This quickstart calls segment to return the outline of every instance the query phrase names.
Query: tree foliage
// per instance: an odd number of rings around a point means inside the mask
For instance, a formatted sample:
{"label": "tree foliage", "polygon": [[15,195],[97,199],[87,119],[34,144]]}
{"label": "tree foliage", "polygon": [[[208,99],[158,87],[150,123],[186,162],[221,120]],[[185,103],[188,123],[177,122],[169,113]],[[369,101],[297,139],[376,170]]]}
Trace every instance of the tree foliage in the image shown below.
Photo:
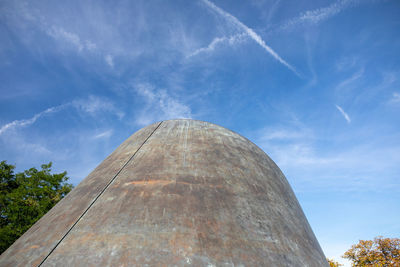
{"label": "tree foliage", "polygon": [[4,251],[17,239],[58,202],[73,188],[72,184],[67,183],[68,178],[66,172],[55,174],[50,174],[52,163],[42,165],[40,170],[34,168],[18,173],[14,173],[15,166],[7,164],[6,161],[0,161],[0,254]]}
{"label": "tree foliage", "polygon": [[389,238],[377,237],[373,240],[360,240],[358,244],[354,245],[345,253],[343,257],[348,259],[352,262],[352,266],[372,266],[376,267],[391,266],[400,266],[400,238]]}
{"label": "tree foliage", "polygon": [[336,267],[343,266],[343,265],[337,262],[332,259],[327,258],[327,260],[329,264],[330,267]]}

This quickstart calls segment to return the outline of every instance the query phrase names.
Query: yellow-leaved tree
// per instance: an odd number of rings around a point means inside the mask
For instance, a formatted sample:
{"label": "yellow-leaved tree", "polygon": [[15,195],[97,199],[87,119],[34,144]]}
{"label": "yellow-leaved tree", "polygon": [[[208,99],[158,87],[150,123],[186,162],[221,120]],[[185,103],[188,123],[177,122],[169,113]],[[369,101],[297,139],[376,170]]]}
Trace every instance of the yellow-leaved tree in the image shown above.
{"label": "yellow-leaved tree", "polygon": [[400,238],[389,238],[377,237],[373,240],[360,240],[358,244],[354,245],[345,253],[343,257],[352,261],[352,266],[369,266],[373,267],[400,266]]}

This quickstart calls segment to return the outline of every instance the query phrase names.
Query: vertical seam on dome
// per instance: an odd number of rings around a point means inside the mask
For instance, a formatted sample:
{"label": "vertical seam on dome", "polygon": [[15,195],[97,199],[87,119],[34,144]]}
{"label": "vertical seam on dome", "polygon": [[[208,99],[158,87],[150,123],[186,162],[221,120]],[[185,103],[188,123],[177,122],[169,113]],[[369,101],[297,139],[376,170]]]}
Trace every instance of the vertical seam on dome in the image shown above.
{"label": "vertical seam on dome", "polygon": [[97,200],[107,189],[120,173],[126,166],[135,156],[142,147],[154,133],[160,126],[163,122],[164,121],[161,121],[145,140],[134,153],[128,160],[114,176],[94,199],[76,221],[68,230],[57,243],[51,250],[48,254],[41,262],[38,266],[39,267],[42,265],[58,246],[72,230],[75,226],[83,217],[94,204]]}

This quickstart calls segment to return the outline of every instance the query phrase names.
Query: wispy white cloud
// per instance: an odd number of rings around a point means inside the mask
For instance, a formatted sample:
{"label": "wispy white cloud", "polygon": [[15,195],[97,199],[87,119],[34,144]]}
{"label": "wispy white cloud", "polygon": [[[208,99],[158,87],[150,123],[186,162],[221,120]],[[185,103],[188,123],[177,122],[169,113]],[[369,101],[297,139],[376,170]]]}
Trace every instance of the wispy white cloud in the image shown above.
{"label": "wispy white cloud", "polygon": [[[294,123],[290,123],[290,125],[276,127],[278,126],[264,128],[257,132],[257,143],[268,153],[279,163],[279,166],[285,166],[294,164],[299,165],[309,163],[314,161],[313,153],[313,149],[310,143],[310,139],[314,138],[313,132],[309,129],[301,125]],[[279,151],[278,146],[283,149]]]}
{"label": "wispy white cloud", "polygon": [[277,161],[278,165],[282,167],[293,166],[303,166],[319,164],[318,165],[328,164],[337,160],[335,159],[323,157],[317,157],[315,154],[313,143],[315,136],[314,132],[300,123],[296,122],[286,127],[269,127],[261,129],[257,134],[257,142],[267,153],[271,153],[272,158]]}
{"label": "wispy white cloud", "polygon": [[156,121],[164,120],[168,119],[187,118],[192,118],[191,108],[183,103],[179,99],[172,96],[165,90],[158,90],[149,84],[140,84],[135,87],[135,92],[142,97],[143,97],[146,103],[136,120],[136,123],[140,125],[146,125]]}
{"label": "wispy white cloud", "polygon": [[392,95],[391,103],[400,103],[400,93],[396,92],[395,91]]}
{"label": "wispy white cloud", "polygon": [[27,126],[31,125],[37,121],[40,118],[48,114],[54,113],[59,111],[67,107],[68,105],[69,104],[65,104],[53,107],[52,107],[45,110],[36,114],[32,117],[28,119],[20,120],[15,120],[2,126],[0,129],[0,135],[1,135],[6,131],[15,128]]}
{"label": "wispy white cloud", "polygon": [[380,86],[381,87],[387,87],[393,85],[397,80],[399,76],[399,72],[390,71],[387,71],[383,72],[383,77],[382,82]]}
{"label": "wispy white cloud", "polygon": [[228,43],[229,45],[233,45],[243,41],[245,36],[248,36],[245,34],[238,34],[228,37],[218,37],[214,38],[210,44],[206,47],[203,47],[196,50],[194,52],[187,56],[187,58],[195,56],[201,53],[206,53],[214,51],[218,45],[220,45],[224,43]]}
{"label": "wispy white cloud", "polygon": [[335,64],[336,70],[340,72],[344,71],[348,71],[348,70],[353,68],[358,62],[363,61],[354,56],[348,57],[350,56],[347,56],[339,58]]}
{"label": "wispy white cloud", "polygon": [[353,74],[348,78],[338,84],[336,88],[339,89],[344,88],[350,85],[356,81],[363,77],[364,73],[364,68],[362,68]]}
{"label": "wispy white cloud", "polygon": [[93,51],[96,47],[96,46],[93,42],[89,41],[84,41],[80,38],[78,34],[71,32],[67,31],[63,28],[61,27],[57,27],[53,25],[53,26],[46,28],[45,30],[47,34],[57,40],[62,41],[68,43],[72,45],[80,52],[84,50]]}
{"label": "wispy white cloud", "polygon": [[[63,19],[56,19],[57,23],[54,23],[53,14],[47,12],[38,8],[32,8],[31,3],[22,1],[14,5],[15,4],[10,4],[9,9],[10,9],[6,16],[11,20],[8,22],[14,22],[16,26],[26,30],[28,25],[34,30],[39,30],[57,42],[57,44],[64,48],[71,47],[80,52],[90,52],[94,54],[102,55],[104,50],[99,47],[84,31],[73,29],[70,28],[71,23],[63,23]],[[30,31],[26,36],[32,36]],[[79,29],[83,29],[83,27],[79,27]]]}
{"label": "wispy white cloud", "polygon": [[29,126],[35,123],[39,119],[47,115],[55,113],[71,107],[75,108],[78,111],[86,113],[92,116],[97,116],[101,112],[109,112],[117,116],[121,119],[125,114],[115,107],[114,103],[107,99],[96,96],[91,95],[87,98],[75,100],[67,103],[49,108],[36,114],[30,118],[21,120],[15,120],[2,126],[0,129],[0,135],[9,130],[21,127]]}
{"label": "wispy white cloud", "polygon": [[336,2],[335,2],[328,6],[321,8],[306,11],[300,14],[299,16],[289,20],[280,27],[281,30],[286,29],[301,24],[307,23],[316,24],[320,22],[336,15],[347,8],[360,3],[360,0],[341,0]]}
{"label": "wispy white cloud", "polygon": [[247,26],[235,17],[214,4],[208,0],[203,0],[204,3],[211,9],[217,13],[222,16],[233,25],[239,29],[239,30],[243,31],[252,39],[274,58],[293,72],[298,76],[300,77],[300,75],[294,67],[292,66],[277,54],[272,48],[267,45],[260,35],[259,35],[253,30]]}
{"label": "wispy white cloud", "polygon": [[[23,135],[19,132],[14,132],[11,134],[7,135],[6,142],[2,142],[3,157],[8,159],[12,158],[12,162],[16,164],[19,168],[24,167],[31,167],[35,164],[42,164],[46,162],[52,161],[56,161],[56,158],[52,156],[54,156],[54,152],[58,152],[58,150],[53,150],[49,144],[45,142],[39,136],[39,139],[30,135],[26,136]],[[48,137],[44,140],[47,140],[52,137]],[[4,151],[8,151],[8,153],[4,153]],[[25,166],[30,164],[32,166]],[[33,158],[32,155],[36,155]],[[16,156],[11,156],[14,154]]]}
{"label": "wispy white cloud", "polygon": [[78,35],[74,33],[68,32],[61,28],[55,27],[53,26],[48,32],[48,34],[56,39],[62,39],[72,44],[77,47],[79,51],[82,51],[84,47]]}
{"label": "wispy white cloud", "polygon": [[318,155],[312,142],[309,142],[305,140],[300,138],[294,139],[287,139],[288,143],[284,144],[278,143],[274,143],[278,140],[271,140],[269,149],[271,149],[273,154],[274,158],[280,166],[285,168],[289,167],[294,168],[292,167],[302,168],[314,166],[322,167],[341,162],[343,160],[339,157],[330,157]]}
{"label": "wispy white cloud", "polygon": [[93,139],[97,139],[108,138],[113,134],[113,130],[112,129],[108,129],[110,130],[107,130],[98,134],[94,135],[93,138]]}
{"label": "wispy white cloud", "polygon": [[112,56],[108,54],[108,55],[105,56],[105,60],[108,65],[112,68],[114,67],[114,61]]}
{"label": "wispy white cloud", "polygon": [[[395,89],[397,85],[397,78],[399,73],[395,71],[382,71],[381,74],[382,75],[380,81],[378,79],[371,83],[371,75],[365,75],[365,68],[363,65],[359,70],[352,73],[347,78],[340,82],[338,84],[335,88],[337,96],[339,101],[336,102],[348,101],[348,99],[352,99],[352,103],[356,105],[367,103],[371,103],[371,101],[377,102],[376,101],[380,102],[383,100],[382,97],[384,92],[396,92],[392,89]],[[386,96],[385,102],[389,104],[393,104],[394,98],[390,96]]]}
{"label": "wispy white cloud", "polygon": [[339,112],[340,112],[347,122],[347,123],[351,123],[351,120],[349,116],[342,108],[343,107],[341,107],[337,105],[335,105]]}
{"label": "wispy white cloud", "polygon": [[110,100],[106,98],[93,95],[91,95],[87,98],[75,100],[71,103],[76,109],[82,111],[91,115],[94,116],[98,115],[101,112],[108,112],[116,115],[119,119],[123,118],[125,114],[116,107],[114,103]]}
{"label": "wispy white cloud", "polygon": [[97,49],[97,45],[91,41],[89,40],[87,40],[83,43],[85,43],[85,46],[88,51],[95,51]]}
{"label": "wispy white cloud", "polygon": [[307,64],[312,76],[307,85],[307,87],[311,87],[316,85],[318,82],[318,75],[316,69],[315,71],[314,62],[314,55],[313,51],[314,43],[309,33],[306,32],[304,35],[305,41],[307,61]]}
{"label": "wispy white cloud", "polygon": [[[279,6],[281,4],[282,0],[276,0],[272,5],[270,9],[267,12],[266,10],[267,14],[267,23],[269,24],[272,18],[275,14],[276,13]],[[264,7],[263,9],[261,5],[260,8],[262,10],[264,10]]]}
{"label": "wispy white cloud", "polygon": [[[313,130],[301,127],[292,127],[277,127],[267,128],[257,131],[255,141],[277,164],[282,169],[289,179],[296,176],[296,180],[291,180],[297,190],[310,190],[309,185],[312,184],[312,189],[325,188],[329,187],[332,190],[348,191],[357,190],[381,190],[376,186],[381,184],[383,179],[387,182],[380,188],[392,186],[398,184],[397,180],[393,180],[390,175],[386,175],[397,168],[400,161],[400,157],[397,152],[399,148],[391,143],[390,146],[380,141],[365,144],[355,141],[353,146],[345,147],[347,146],[339,147],[319,146],[320,136],[314,134]],[[333,136],[322,138],[324,143],[328,140],[331,142],[340,143],[340,137]],[[388,136],[388,140],[397,140],[396,136]],[[378,179],[376,173],[382,173]],[[365,132],[365,129],[359,131]]]}
{"label": "wispy white cloud", "polygon": [[297,129],[299,128],[294,129],[274,128],[268,128],[262,130],[262,134],[260,140],[265,141],[270,141],[274,140],[277,141],[282,140],[286,140],[291,139],[289,140],[300,139],[309,138],[313,136],[312,132],[306,129]]}

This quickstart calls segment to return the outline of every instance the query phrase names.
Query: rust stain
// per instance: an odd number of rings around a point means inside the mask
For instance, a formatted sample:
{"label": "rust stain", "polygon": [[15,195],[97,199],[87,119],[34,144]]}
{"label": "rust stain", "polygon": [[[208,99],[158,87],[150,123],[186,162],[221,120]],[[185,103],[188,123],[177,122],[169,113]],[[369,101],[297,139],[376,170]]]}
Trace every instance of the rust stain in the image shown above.
{"label": "rust stain", "polygon": [[173,182],[175,181],[163,180],[146,180],[144,181],[135,181],[124,183],[124,186],[133,185],[139,186],[143,186],[150,185],[148,186],[157,185],[163,185],[168,184]]}
{"label": "rust stain", "polygon": [[[192,183],[180,181],[164,180],[144,180],[140,181],[133,181],[124,183],[124,186],[134,185],[137,186],[150,186],[159,185],[178,184],[188,186],[190,187],[190,190],[192,190],[192,187],[196,186],[200,186],[218,188],[224,188],[223,185],[215,184],[217,185],[211,184],[206,184]],[[117,185],[113,187],[118,187]]]}

